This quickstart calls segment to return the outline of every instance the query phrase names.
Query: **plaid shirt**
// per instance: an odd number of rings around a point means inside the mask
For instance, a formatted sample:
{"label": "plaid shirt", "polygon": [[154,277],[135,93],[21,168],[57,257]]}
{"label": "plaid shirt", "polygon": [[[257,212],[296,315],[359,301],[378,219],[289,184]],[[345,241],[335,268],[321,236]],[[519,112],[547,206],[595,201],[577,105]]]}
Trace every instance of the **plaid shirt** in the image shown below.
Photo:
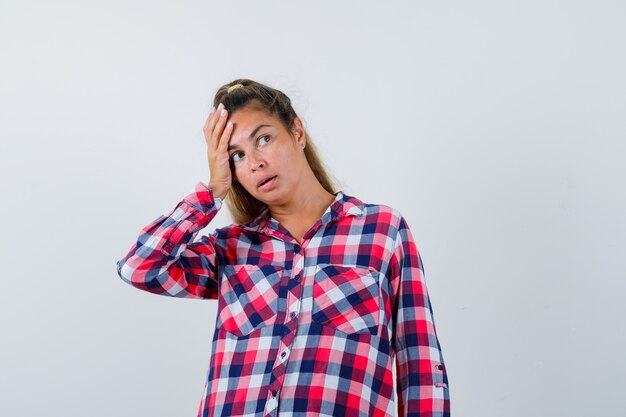
{"label": "plaid shirt", "polygon": [[[222,205],[205,183],[201,182],[168,214],[160,216],[143,228],[127,255],[117,262],[117,272],[124,281],[139,289],[172,297],[218,299],[218,310],[208,376],[197,416],[291,416],[393,416],[397,401],[398,416],[440,417],[451,416],[447,374],[434,322],[421,259],[406,221],[397,210],[385,205],[367,204],[340,191],[321,217],[304,236],[300,243],[266,210],[250,223],[229,225],[195,239],[200,229],[208,225]],[[396,392],[392,371],[394,355],[396,359]]]}

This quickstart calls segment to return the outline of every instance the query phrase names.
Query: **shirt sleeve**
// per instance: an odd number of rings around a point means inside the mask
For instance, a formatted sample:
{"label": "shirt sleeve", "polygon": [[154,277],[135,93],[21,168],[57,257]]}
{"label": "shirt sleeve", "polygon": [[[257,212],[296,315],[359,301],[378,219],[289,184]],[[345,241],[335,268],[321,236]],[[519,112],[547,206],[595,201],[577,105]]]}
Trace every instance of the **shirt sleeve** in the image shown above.
{"label": "shirt sleeve", "polygon": [[181,200],[173,210],[165,215],[161,215],[141,230],[137,239],[125,256],[117,262],[117,271],[122,280],[136,288],[149,292],[162,295],[185,298],[217,299],[217,260],[215,246],[217,230],[207,236],[201,236],[198,241],[194,241],[199,231],[213,219],[221,207],[222,200],[214,196],[212,191],[204,182],[198,182],[193,191]]}
{"label": "shirt sleeve", "polygon": [[393,325],[395,336],[392,340],[392,347],[396,356],[396,368],[398,407],[398,417],[450,417],[450,403],[447,373],[439,341],[436,332],[432,308],[426,286],[422,261],[405,218],[400,215],[400,219],[394,252],[390,266],[391,272],[391,285],[394,296],[393,307]]}

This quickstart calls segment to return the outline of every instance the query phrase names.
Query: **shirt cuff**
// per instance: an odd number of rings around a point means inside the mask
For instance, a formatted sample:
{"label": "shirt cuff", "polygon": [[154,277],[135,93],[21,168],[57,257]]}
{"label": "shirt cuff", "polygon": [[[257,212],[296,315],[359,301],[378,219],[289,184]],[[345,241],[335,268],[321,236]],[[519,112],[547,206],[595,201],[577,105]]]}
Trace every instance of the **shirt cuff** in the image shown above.
{"label": "shirt cuff", "polygon": [[202,212],[207,213],[212,210],[220,209],[223,203],[221,198],[214,196],[212,189],[209,188],[207,184],[200,180],[195,186],[193,190],[186,195],[184,199],[187,203],[201,210]]}

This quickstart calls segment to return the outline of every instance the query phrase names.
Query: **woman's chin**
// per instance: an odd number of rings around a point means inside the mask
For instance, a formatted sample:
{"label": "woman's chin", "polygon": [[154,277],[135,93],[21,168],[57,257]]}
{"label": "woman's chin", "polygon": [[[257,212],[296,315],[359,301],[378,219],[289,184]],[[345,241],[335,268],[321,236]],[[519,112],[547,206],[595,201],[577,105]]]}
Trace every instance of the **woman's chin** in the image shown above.
{"label": "woman's chin", "polygon": [[285,204],[287,196],[280,190],[275,190],[275,189],[269,192],[258,192],[253,196],[260,201],[269,206],[279,204]]}

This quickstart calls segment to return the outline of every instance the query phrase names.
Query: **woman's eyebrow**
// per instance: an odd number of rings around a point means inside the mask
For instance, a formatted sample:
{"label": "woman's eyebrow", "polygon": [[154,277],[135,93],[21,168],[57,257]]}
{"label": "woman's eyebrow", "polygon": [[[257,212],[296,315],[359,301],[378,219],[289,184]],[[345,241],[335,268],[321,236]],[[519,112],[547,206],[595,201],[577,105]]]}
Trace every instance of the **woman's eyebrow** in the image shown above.
{"label": "woman's eyebrow", "polygon": [[[258,126],[249,134],[248,141],[251,141],[254,137],[255,135],[258,131],[260,129],[263,127],[271,127],[271,125],[266,124],[262,124]],[[237,145],[229,145],[227,150],[230,151],[238,147]]]}

